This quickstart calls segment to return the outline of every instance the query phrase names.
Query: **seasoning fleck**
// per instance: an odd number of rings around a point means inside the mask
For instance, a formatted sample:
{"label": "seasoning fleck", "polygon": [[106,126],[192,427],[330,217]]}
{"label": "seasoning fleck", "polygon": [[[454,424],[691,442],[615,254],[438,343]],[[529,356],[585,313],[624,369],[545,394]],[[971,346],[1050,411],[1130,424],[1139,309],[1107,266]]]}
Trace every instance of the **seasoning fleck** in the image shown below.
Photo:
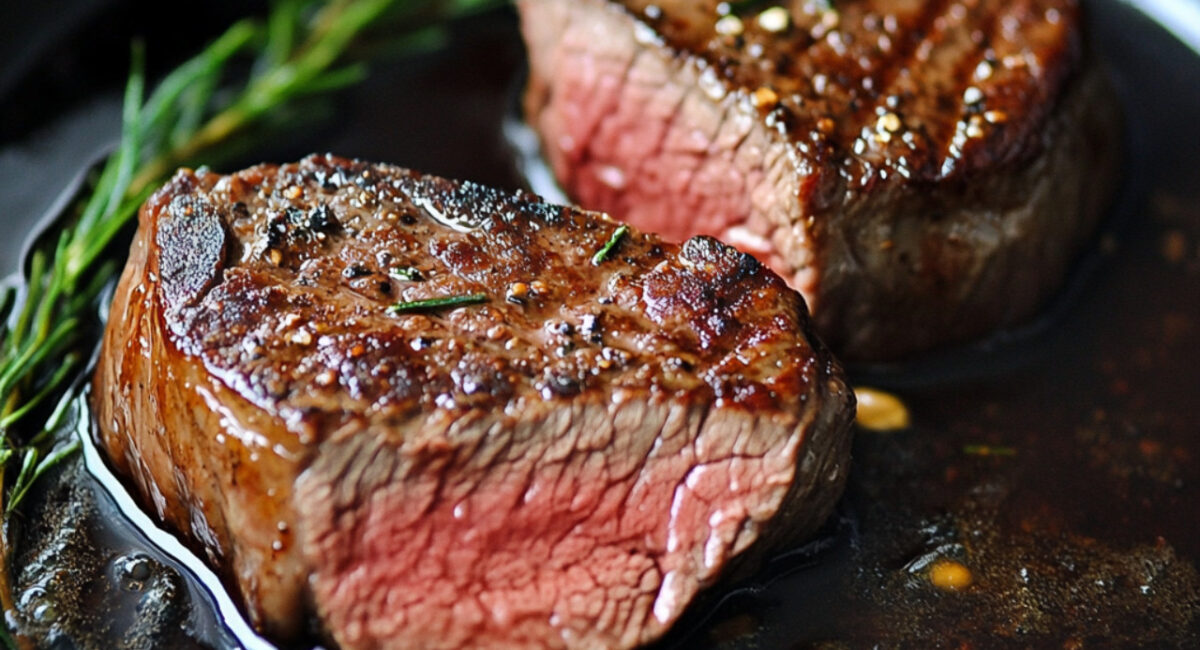
{"label": "seasoning fleck", "polygon": [[837,11],[833,9],[827,9],[822,12],[821,22],[821,26],[829,30],[836,28],[840,22],[840,17]]}
{"label": "seasoning fleck", "polygon": [[769,87],[763,86],[755,90],[752,95],[752,100],[756,108],[773,108],[778,104],[779,98],[776,92]]}
{"label": "seasoning fleck", "polygon": [[983,127],[983,118],[979,115],[972,115],[965,132],[968,137],[973,139],[982,138],[985,134]]}
{"label": "seasoning fleck", "polygon": [[897,114],[893,112],[887,112],[878,119],[876,126],[877,130],[884,131],[891,133],[895,133],[899,131],[903,125],[901,120]]}
{"label": "seasoning fleck", "polygon": [[295,325],[301,321],[302,317],[296,313],[289,313],[281,319],[277,329],[279,331],[283,331],[290,330]]}
{"label": "seasoning fleck", "polygon": [[984,98],[983,92],[978,87],[972,86],[964,90],[963,99],[966,104],[971,105],[981,102]]}
{"label": "seasoning fleck", "polygon": [[993,124],[1000,124],[1006,122],[1008,118],[1007,114],[1003,111],[999,110],[988,110],[983,115],[985,120]]}
{"label": "seasoning fleck", "polygon": [[325,205],[321,205],[312,210],[308,218],[308,228],[318,232],[318,238],[325,232],[332,230],[336,223],[336,221],[330,209]]}
{"label": "seasoning fleck", "polygon": [[511,330],[503,325],[497,325],[488,329],[486,333],[488,340],[493,341],[499,341],[508,338],[511,334]]}
{"label": "seasoning fleck", "polygon": [[304,346],[308,346],[312,344],[313,340],[311,333],[304,329],[300,329],[291,334],[290,339],[291,342],[297,345]]}
{"label": "seasoning fleck", "polygon": [[974,78],[979,81],[984,81],[991,77],[993,73],[993,66],[991,62],[987,60],[982,60],[976,67],[974,73]]}
{"label": "seasoning fleck", "polygon": [[744,25],[741,19],[734,15],[726,15],[718,20],[715,25],[715,30],[717,34],[724,36],[740,36],[744,31]]}
{"label": "seasoning fleck", "polygon": [[353,279],[368,276],[373,274],[369,268],[360,263],[353,263],[343,269],[342,274],[344,278]]}
{"label": "seasoning fleck", "polygon": [[777,6],[765,10],[759,14],[757,21],[761,28],[769,32],[776,33],[781,33],[788,29],[790,22],[790,16],[785,8]]}
{"label": "seasoning fleck", "polygon": [[508,289],[507,296],[510,300],[522,301],[529,296],[530,288],[525,282],[516,282],[511,284]]}

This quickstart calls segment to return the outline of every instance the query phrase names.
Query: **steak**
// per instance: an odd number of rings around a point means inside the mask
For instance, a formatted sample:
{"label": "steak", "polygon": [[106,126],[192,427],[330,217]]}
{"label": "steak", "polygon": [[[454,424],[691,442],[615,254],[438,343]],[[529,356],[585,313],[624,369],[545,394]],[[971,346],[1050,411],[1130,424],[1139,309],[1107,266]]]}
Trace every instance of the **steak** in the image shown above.
{"label": "steak", "polygon": [[541,135],[544,154],[571,199],[677,242],[697,233],[715,236],[759,257],[805,296],[821,337],[844,359],[898,360],[931,348],[965,342],[1029,319],[1059,289],[1073,261],[1092,234],[1114,187],[1119,116],[1102,74],[1084,54],[1077,0],[869,0],[746,2],[691,0],[518,0],[530,62],[526,117]]}
{"label": "steak", "polygon": [[296,164],[258,166],[228,176],[184,169],[145,203],[127,267],[118,288],[94,383],[99,442],[155,514],[206,555],[240,596],[254,624],[279,639],[293,638],[313,623],[340,648],[631,647],[659,637],[700,591],[767,552],[810,535],[828,515],[846,480],[853,397],[837,364],[811,334],[804,300],[754,258],[702,236],[678,246],[622,227],[603,215],[545,204],[527,193],[507,193],[334,156],[312,156]]}

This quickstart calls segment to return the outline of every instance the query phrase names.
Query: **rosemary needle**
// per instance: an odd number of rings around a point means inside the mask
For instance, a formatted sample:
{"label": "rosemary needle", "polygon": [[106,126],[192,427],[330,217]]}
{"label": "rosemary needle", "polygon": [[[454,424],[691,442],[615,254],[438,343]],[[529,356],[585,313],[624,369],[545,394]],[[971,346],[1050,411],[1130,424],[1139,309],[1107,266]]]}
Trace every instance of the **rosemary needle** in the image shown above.
{"label": "rosemary needle", "polygon": [[487,302],[489,298],[486,293],[471,294],[397,303],[389,307],[389,311],[396,314],[418,312],[426,312]]}
{"label": "rosemary needle", "polygon": [[629,231],[628,225],[620,225],[614,232],[606,244],[598,251],[593,255],[592,262],[594,265],[598,265],[605,261],[620,241]]}

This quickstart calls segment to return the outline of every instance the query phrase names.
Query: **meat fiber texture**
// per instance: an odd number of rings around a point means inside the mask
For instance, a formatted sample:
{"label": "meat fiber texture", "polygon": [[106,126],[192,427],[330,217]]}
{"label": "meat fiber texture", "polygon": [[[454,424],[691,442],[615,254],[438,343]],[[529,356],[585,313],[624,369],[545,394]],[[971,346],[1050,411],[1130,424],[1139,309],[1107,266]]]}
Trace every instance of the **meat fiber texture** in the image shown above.
{"label": "meat fiber texture", "polygon": [[[239,595],[254,624],[279,639],[295,638],[315,623],[326,641],[344,648],[628,648],[659,638],[696,596],[744,560],[813,533],[829,513],[846,480],[853,397],[835,360],[812,336],[802,298],[751,257],[702,236],[677,246],[619,226],[603,215],[543,204],[536,198],[330,156],[313,156],[295,164],[257,166],[229,176],[182,170],[146,203],[106,330],[94,391],[99,441],[151,510],[207,556]],[[414,308],[414,301],[475,295],[469,305]]]}
{"label": "meat fiber texture", "polygon": [[694,234],[710,234],[759,257],[805,296],[823,340],[844,360],[898,360],[932,348],[953,346],[1028,321],[1061,286],[1072,264],[1093,233],[1114,188],[1119,116],[1105,80],[1083,54],[1080,13],[1075,0],[962,0],[956,1],[858,0],[745,3],[691,0],[518,0],[531,65],[525,112],[559,181],[573,200],[678,242]]}

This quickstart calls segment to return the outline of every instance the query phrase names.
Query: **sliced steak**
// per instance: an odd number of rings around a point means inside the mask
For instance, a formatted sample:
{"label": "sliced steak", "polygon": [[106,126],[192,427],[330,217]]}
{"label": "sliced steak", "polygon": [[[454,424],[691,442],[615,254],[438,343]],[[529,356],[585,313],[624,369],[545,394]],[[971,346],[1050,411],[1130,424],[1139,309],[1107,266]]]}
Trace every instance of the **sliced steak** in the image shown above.
{"label": "sliced steak", "polygon": [[864,360],[894,359],[934,347],[957,343],[1027,320],[1058,288],[1109,200],[1114,179],[1117,113],[1102,76],[1082,55],[1079,9],[1075,0],[965,0],[953,2],[900,0],[721,2],[717,0],[518,0],[532,68],[525,108],[557,177],[574,200],[677,242],[696,234],[713,235],[759,257],[805,295],[822,338],[842,357]]}
{"label": "sliced steak", "polygon": [[[296,164],[255,167],[230,176],[183,170],[145,204],[128,265],[119,286],[94,386],[100,442],[152,509],[222,568],[258,626],[281,638],[301,633],[310,618],[341,648],[621,647],[649,642],[664,632],[698,593],[747,558],[806,536],[826,518],[845,481],[853,398],[834,359],[811,337],[803,299],[753,258],[701,236],[678,246],[632,231],[622,236],[608,217],[386,166],[315,155]],[[438,307],[417,301],[467,295],[465,304]],[[615,240],[605,260],[592,257]]]}

